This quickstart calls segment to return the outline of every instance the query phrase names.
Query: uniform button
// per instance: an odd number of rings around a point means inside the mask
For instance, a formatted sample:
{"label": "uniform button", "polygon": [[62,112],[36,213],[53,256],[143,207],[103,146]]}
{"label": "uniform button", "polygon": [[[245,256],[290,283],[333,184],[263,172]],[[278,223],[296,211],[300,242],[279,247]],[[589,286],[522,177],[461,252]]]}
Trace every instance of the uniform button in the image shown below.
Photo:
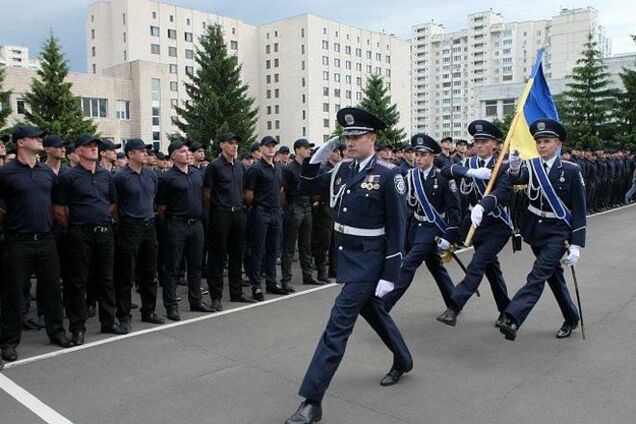
{"label": "uniform button", "polygon": [[343,247],[341,246],[338,247],[339,250],[343,250]]}
{"label": "uniform button", "polygon": [[418,227],[421,227],[423,225],[420,223],[419,222]]}
{"label": "uniform button", "polygon": [[347,212],[347,208],[345,206],[343,209],[343,212]]}
{"label": "uniform button", "polygon": [[347,191],[346,189],[346,194],[350,194],[351,191],[348,189]]}
{"label": "uniform button", "polygon": [[542,223],[544,221],[540,219],[539,221],[538,219],[538,223]]}

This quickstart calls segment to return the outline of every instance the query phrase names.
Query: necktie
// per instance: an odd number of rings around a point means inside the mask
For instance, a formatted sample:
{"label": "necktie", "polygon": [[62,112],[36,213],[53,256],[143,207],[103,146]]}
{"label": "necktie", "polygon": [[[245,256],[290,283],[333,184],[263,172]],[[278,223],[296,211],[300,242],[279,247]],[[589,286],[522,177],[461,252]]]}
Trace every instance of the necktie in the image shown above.
{"label": "necktie", "polygon": [[485,161],[483,159],[479,159],[478,163],[479,165],[479,167],[484,167],[485,165]]}
{"label": "necktie", "polygon": [[358,175],[357,174],[360,170],[360,163],[358,162],[357,161],[354,167],[354,175]]}
{"label": "necktie", "polygon": [[543,164],[544,169],[546,173],[547,175],[549,171],[548,169],[548,165],[545,161]]}

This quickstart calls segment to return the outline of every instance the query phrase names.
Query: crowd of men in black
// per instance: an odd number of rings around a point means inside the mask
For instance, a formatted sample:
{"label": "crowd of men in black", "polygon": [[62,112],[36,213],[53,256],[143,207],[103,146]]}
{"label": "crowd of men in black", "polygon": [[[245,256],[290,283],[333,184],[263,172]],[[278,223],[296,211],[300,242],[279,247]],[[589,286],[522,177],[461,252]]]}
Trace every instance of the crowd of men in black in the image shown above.
{"label": "crowd of men in black", "polygon": [[[249,303],[265,300],[265,293],[284,295],[295,291],[292,281],[292,264],[297,245],[303,285],[323,285],[335,277],[333,230],[335,215],[329,204],[329,193],[314,193],[301,181],[302,163],[312,155],[313,143],[301,138],[293,143],[293,153],[270,135],[251,145],[250,151],[238,156],[239,135],[229,132],[213,144],[218,156],[209,163],[204,144],[181,140],[170,143],[167,156],[138,139],[128,140],[120,153],[121,145],[89,135],[81,135],[71,145],[57,135],[47,135],[33,126],[16,127],[11,137],[16,149],[8,152],[0,142],[0,193],[2,229],[2,256],[0,324],[0,345],[4,361],[15,361],[23,328],[45,327],[51,343],[67,348],[85,343],[86,320],[97,313],[103,333],[125,334],[131,331],[132,310],[131,291],[135,286],[140,296],[141,321],[161,325],[165,320],[156,313],[157,289],[160,285],[167,319],[180,321],[177,284],[187,285],[190,311],[209,313],[223,310],[223,276],[227,269],[230,302]],[[631,202],[636,182],[634,155],[625,151],[614,152],[565,150],[562,157],[580,165],[586,184],[589,213]],[[434,164],[439,170],[473,155],[472,142],[443,138]],[[402,147],[376,146],[378,157],[399,166],[405,176],[414,165],[414,150],[409,142]],[[339,142],[319,172],[326,173],[347,157],[346,145]],[[37,322],[28,320],[32,276],[36,276]],[[210,302],[203,301],[202,278],[207,279]],[[468,204],[462,204],[464,216],[469,215]],[[277,278],[277,261],[281,268],[281,279]],[[252,288],[250,294],[243,293],[243,286]],[[66,316],[70,338],[63,326]]]}

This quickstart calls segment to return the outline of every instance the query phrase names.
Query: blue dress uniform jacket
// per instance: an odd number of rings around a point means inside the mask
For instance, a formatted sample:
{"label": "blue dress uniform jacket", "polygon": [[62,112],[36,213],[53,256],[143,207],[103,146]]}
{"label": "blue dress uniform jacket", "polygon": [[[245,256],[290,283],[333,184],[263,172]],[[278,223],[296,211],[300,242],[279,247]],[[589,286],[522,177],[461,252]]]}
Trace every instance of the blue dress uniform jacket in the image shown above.
{"label": "blue dress uniform jacket", "polygon": [[[377,282],[381,279],[395,283],[398,277],[402,260],[402,249],[404,244],[406,220],[405,184],[399,168],[374,156],[363,169],[355,173],[353,160],[344,160],[331,172],[335,172],[331,193],[335,198],[336,222],[334,228],[337,262],[337,283],[364,282]],[[384,228],[384,235],[362,237],[347,233],[349,228],[376,230]],[[318,177],[320,185],[330,184],[332,177],[330,173]]]}
{"label": "blue dress uniform jacket", "polygon": [[[585,187],[580,167],[574,163],[563,160],[557,157],[549,172],[548,177],[556,193],[570,212],[572,216],[572,228],[563,220],[556,218],[550,218],[542,217],[528,210],[525,217],[522,232],[525,241],[532,245],[542,245],[554,241],[561,242],[566,239],[570,244],[584,247],[586,236],[586,198]],[[528,184],[528,196],[530,200],[529,204],[535,210],[549,213],[553,212],[547,200],[541,195],[538,181],[534,178],[531,185],[529,168],[526,162],[520,170],[517,176],[510,174],[515,184]]]}

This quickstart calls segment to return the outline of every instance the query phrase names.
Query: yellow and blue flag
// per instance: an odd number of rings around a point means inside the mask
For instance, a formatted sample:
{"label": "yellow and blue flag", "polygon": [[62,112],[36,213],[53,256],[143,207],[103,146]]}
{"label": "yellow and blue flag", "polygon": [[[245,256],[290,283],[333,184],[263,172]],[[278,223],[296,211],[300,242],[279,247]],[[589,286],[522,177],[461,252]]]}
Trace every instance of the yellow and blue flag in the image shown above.
{"label": "yellow and blue flag", "polygon": [[516,112],[510,127],[508,137],[511,137],[510,147],[510,151],[518,151],[522,159],[528,159],[540,156],[537,151],[535,142],[529,130],[530,124],[536,120],[542,118],[549,118],[559,121],[558,113],[543,72],[542,64],[544,56],[544,49],[539,49],[532,71],[518,103]]}

